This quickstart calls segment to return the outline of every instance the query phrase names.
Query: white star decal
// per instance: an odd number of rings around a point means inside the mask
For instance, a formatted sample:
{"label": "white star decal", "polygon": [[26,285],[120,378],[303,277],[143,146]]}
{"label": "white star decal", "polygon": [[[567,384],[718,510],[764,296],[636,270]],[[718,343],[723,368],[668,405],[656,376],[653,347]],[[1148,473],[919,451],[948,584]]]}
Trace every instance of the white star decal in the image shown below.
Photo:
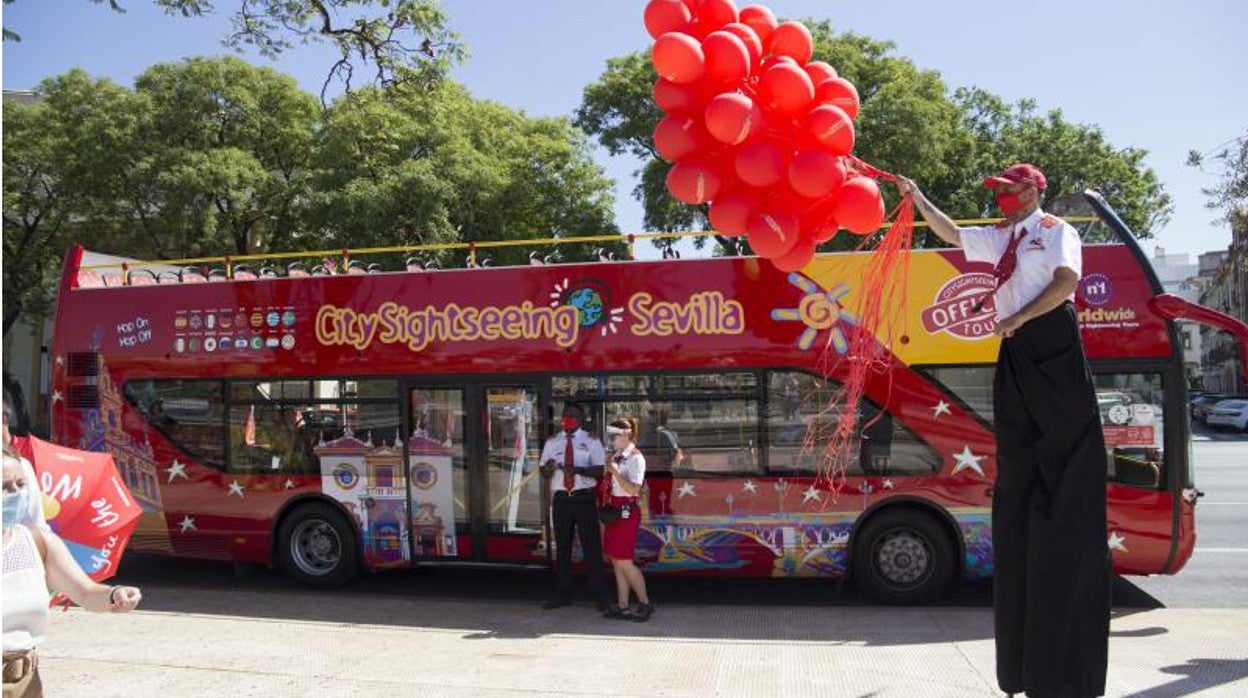
{"label": "white star decal", "polygon": [[284,489],[293,489],[295,486],[292,480],[288,478],[285,482],[284,485]]}
{"label": "white star decal", "polygon": [[194,518],[187,516],[180,522],[181,532],[184,534],[191,530],[197,530]]}
{"label": "white star decal", "polygon": [[55,403],[64,399],[62,393],[58,390],[54,390],[51,397],[51,402]]}
{"label": "white star decal", "polygon": [[743,492],[757,493],[757,486],[752,479],[747,479],[743,484]]}
{"label": "white star decal", "polygon": [[184,479],[189,479],[185,471],[185,464],[179,462],[176,458],[168,468],[168,484],[171,484],[176,477],[180,477]]}
{"label": "white star decal", "polygon": [[1115,531],[1110,533],[1108,540],[1108,547],[1112,550],[1117,550],[1125,553],[1129,551],[1125,548],[1125,538]]}
{"label": "white star decal", "polygon": [[942,414],[951,414],[950,405],[942,399],[932,408],[934,413],[933,418],[934,420],[939,418]]}
{"label": "white star decal", "polygon": [[63,367],[65,363],[64,356],[62,355],[58,355],[55,360],[56,367]]}
{"label": "white star decal", "polygon": [[691,482],[685,481],[678,489],[678,498],[683,498],[687,496],[696,496],[695,486]]}
{"label": "white star decal", "polygon": [[984,473],[980,461],[984,460],[985,456],[974,456],[968,445],[959,453],[953,454],[957,461],[952,473],[956,474],[961,471],[967,469],[974,470],[979,476],[983,477]]}
{"label": "white star decal", "polygon": [[890,478],[886,478],[882,484],[883,489],[888,490],[892,490],[896,488],[893,482]]}
{"label": "white star decal", "polygon": [[230,484],[227,496],[231,496],[238,495],[241,499],[244,495],[244,488],[237,480],[233,480]]}
{"label": "white star decal", "polygon": [[821,496],[812,484],[803,492],[803,503],[806,503],[812,500],[821,501]]}

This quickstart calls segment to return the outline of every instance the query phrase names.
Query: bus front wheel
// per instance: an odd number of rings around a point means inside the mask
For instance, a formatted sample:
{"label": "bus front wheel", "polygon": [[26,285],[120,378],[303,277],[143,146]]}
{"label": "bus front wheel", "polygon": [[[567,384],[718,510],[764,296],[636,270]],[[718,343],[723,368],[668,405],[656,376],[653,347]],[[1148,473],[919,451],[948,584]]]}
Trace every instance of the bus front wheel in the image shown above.
{"label": "bus front wheel", "polygon": [[328,588],[341,586],[355,579],[360,571],[359,547],[354,530],[340,511],[322,501],[299,506],[283,520],[278,537],[278,555],[283,571],[294,580],[310,586]]}
{"label": "bus front wheel", "polygon": [[911,509],[890,509],[873,516],[855,536],[851,566],[855,582],[864,593],[877,600],[892,603],[910,603],[934,598],[942,592],[951,580],[955,571],[955,548],[947,532],[931,515]]}

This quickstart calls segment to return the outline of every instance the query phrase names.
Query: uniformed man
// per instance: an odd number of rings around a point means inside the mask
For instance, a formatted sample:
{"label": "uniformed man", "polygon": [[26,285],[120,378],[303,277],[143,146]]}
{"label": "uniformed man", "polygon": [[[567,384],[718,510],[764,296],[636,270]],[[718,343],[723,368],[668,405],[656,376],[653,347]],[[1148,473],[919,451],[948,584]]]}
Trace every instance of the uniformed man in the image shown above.
{"label": "uniformed man", "polygon": [[604,473],[605,451],[602,443],[580,427],[584,421],[584,409],[576,403],[567,403],[563,409],[561,431],[546,441],[541,457],[543,477],[551,478],[552,504],[552,523],[555,539],[556,571],[556,595],[543,606],[548,610],[571,604],[571,555],[574,529],[580,541],[591,591],[601,611],[607,609],[600,526],[597,502],[597,486]]}
{"label": "uniformed man", "polygon": [[1003,691],[1038,696],[1099,696],[1104,693],[1111,597],[1111,559],[1107,544],[1106,501],[1107,459],[1093,382],[1081,341],[1073,299],[1081,274],[1081,244],[1075,228],[1040,209],[1040,194],[1046,187],[1045,175],[1032,164],[1017,164],[983,183],[993,190],[1005,222],[991,227],[960,228],[926,199],[913,182],[902,180],[901,190],[912,194],[921,215],[940,238],[963,249],[968,261],[992,263],[998,288],[988,302],[995,304],[996,334],[1002,338],[994,385],[994,409],[998,468],[993,494],[992,532],[995,560],[994,601],[998,683]]}

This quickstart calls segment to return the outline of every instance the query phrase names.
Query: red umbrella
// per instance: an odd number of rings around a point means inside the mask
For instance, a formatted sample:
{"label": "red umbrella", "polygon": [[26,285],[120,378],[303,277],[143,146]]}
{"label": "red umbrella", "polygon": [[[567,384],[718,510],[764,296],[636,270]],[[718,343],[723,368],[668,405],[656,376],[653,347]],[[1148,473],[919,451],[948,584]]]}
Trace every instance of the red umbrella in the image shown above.
{"label": "red umbrella", "polygon": [[15,439],[14,446],[33,463],[44,496],[43,503],[45,515],[52,530],[62,538],[78,563],[93,580],[102,581],[115,574],[123,551],[137,523],[142,509],[120,476],[111,454],[83,451],[46,442],[32,436]]}

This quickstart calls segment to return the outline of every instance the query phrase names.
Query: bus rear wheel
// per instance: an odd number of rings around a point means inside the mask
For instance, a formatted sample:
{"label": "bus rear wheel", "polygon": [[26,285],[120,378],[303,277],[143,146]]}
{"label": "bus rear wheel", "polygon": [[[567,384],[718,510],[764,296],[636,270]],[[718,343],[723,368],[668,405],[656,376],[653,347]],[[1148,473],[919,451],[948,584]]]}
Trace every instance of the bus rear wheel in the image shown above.
{"label": "bus rear wheel", "polygon": [[299,506],[283,520],[278,537],[278,555],[283,571],[295,581],[312,587],[329,588],[341,586],[355,579],[360,571],[359,547],[354,530],[340,511],[325,503],[315,502]]}
{"label": "bus rear wheel", "polygon": [[956,570],[955,547],[944,527],[929,514],[909,509],[890,509],[873,516],[855,536],[851,566],[855,583],[868,596],[879,601],[891,603],[910,603],[936,598],[947,586]]}

